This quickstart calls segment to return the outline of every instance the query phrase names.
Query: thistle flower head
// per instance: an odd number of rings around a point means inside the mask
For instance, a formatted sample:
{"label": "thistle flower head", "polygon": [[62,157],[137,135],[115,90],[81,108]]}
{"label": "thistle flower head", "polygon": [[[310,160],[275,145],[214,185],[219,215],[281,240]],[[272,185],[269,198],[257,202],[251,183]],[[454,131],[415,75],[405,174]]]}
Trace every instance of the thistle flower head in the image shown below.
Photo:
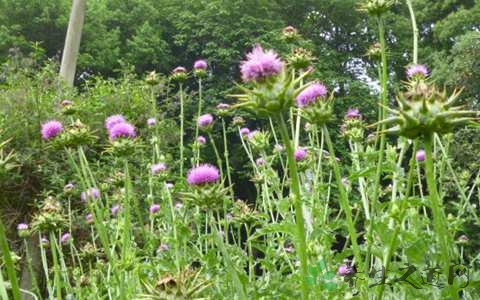
{"label": "thistle flower head", "polygon": [[117,115],[113,115],[107,118],[105,122],[105,128],[107,128],[109,130],[114,126],[117,124],[121,123],[125,123],[126,121],[125,117],[123,115],[119,115],[119,114]]}
{"label": "thistle flower head", "polygon": [[156,125],[157,123],[157,122],[156,118],[155,118],[151,117],[153,118],[148,118],[147,121],[147,125],[151,127]]}
{"label": "thistle flower head", "polygon": [[430,72],[429,71],[426,65],[418,64],[416,65],[412,65],[408,67],[406,71],[407,77],[408,79],[412,79],[415,77],[424,78],[428,77]]}
{"label": "thistle flower head", "polygon": [[417,151],[416,156],[417,161],[421,161],[420,162],[425,160],[426,158],[426,154],[425,150],[421,149]]}
{"label": "thistle flower head", "polygon": [[273,50],[269,50],[265,51],[261,46],[257,44],[250,53],[247,54],[247,60],[241,62],[240,68],[242,74],[242,78],[245,82],[252,81],[258,81],[266,79],[277,74],[281,73],[284,67],[284,63]]}
{"label": "thistle flower head", "polygon": [[261,158],[257,158],[256,161],[257,166],[264,166],[266,164],[266,160],[264,158],[260,157]]}
{"label": "thistle flower head", "polygon": [[387,133],[400,135],[410,139],[414,139],[421,136],[426,136],[435,133],[440,135],[453,132],[455,127],[469,125],[478,122],[479,111],[464,110],[462,106],[457,105],[461,91],[455,90],[450,96],[445,89],[441,90],[433,83],[428,80],[422,79],[423,73],[415,73],[418,75],[413,75],[416,80],[412,80],[406,83],[406,91],[397,95],[398,109],[387,108],[392,113],[391,117],[382,121],[383,124],[392,125],[386,132]]}
{"label": "thistle flower head", "polygon": [[87,214],[85,218],[87,223],[88,224],[93,224],[94,222],[94,217],[92,213],[88,213],[90,214]]}
{"label": "thistle flower head", "polygon": [[203,136],[198,136],[197,139],[197,143],[201,145],[202,145],[206,144],[206,140],[207,141],[205,137]]}
{"label": "thistle flower head", "polygon": [[182,67],[183,66],[179,66],[172,70],[171,79],[175,81],[181,82],[185,81],[188,77],[188,76],[186,68]]}
{"label": "thistle flower head", "polygon": [[24,230],[28,230],[29,228],[28,224],[24,223],[21,223],[17,225],[17,230],[20,231]]}
{"label": "thistle flower head", "polygon": [[287,26],[282,30],[283,38],[287,40],[287,41],[291,41],[294,40],[299,37],[299,35],[298,31],[295,27],[291,26]]}
{"label": "thistle flower head", "polygon": [[126,138],[135,138],[136,136],[136,131],[135,127],[131,124],[127,122],[122,122],[124,123],[120,123],[116,124],[109,129],[109,136],[111,140],[115,140],[121,137]]}
{"label": "thistle flower head", "polygon": [[202,59],[200,59],[194,62],[194,69],[197,70],[206,70],[208,66],[207,61]]}
{"label": "thistle flower head", "polygon": [[220,172],[218,168],[212,165],[208,164],[204,164],[191,169],[188,173],[187,178],[187,182],[191,185],[197,186],[212,183],[218,182],[220,179]]}
{"label": "thistle flower head", "polygon": [[160,204],[152,204],[149,209],[150,214],[155,214],[159,212],[161,208]]}
{"label": "thistle flower head", "polygon": [[345,116],[346,119],[360,119],[362,118],[362,114],[360,113],[359,109],[354,108],[350,108],[347,112]]}
{"label": "thistle flower head", "polygon": [[114,205],[111,209],[111,212],[113,216],[117,216],[119,211],[121,210],[121,205],[119,204]]}
{"label": "thistle flower head", "polygon": [[205,114],[203,115],[202,115],[198,118],[197,123],[200,128],[206,128],[212,125],[213,121],[214,121],[214,117],[210,114]]}
{"label": "thistle flower head", "polygon": [[72,237],[70,233],[64,233],[61,237],[60,241],[63,245],[64,244],[68,242],[72,239]]}
{"label": "thistle flower head", "polygon": [[250,133],[250,129],[245,127],[240,129],[240,134],[243,136],[248,135]]}
{"label": "thistle flower head", "polygon": [[89,189],[88,190],[81,193],[81,200],[85,202],[89,200],[97,199],[100,198],[100,190],[97,188],[94,187]]}
{"label": "thistle flower head", "polygon": [[355,271],[353,267],[349,266],[348,266],[344,264],[339,267],[337,274],[341,276],[346,276],[354,273]]}
{"label": "thistle flower head", "polygon": [[167,170],[167,165],[164,163],[159,163],[151,166],[151,171],[152,175],[156,175]]}
{"label": "thistle flower head", "polygon": [[43,139],[45,140],[49,140],[54,138],[60,134],[64,129],[64,128],[62,123],[56,120],[52,120],[42,124],[41,133]]}
{"label": "thistle flower head", "polygon": [[317,82],[315,82],[302,91],[296,98],[298,107],[304,107],[316,102],[318,100],[325,97],[327,95],[328,91],[325,85],[321,83]]}
{"label": "thistle flower head", "polygon": [[301,148],[296,149],[294,153],[295,160],[300,161],[304,160],[308,155],[308,152],[306,148],[301,147]]}

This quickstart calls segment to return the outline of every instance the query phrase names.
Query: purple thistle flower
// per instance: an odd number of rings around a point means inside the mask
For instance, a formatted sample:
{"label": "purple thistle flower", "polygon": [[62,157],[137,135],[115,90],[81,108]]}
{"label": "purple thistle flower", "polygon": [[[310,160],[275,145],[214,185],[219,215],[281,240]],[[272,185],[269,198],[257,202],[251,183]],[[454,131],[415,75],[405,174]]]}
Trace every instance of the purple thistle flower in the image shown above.
{"label": "purple thistle flower", "polygon": [[109,130],[114,126],[117,124],[121,123],[125,123],[126,121],[125,117],[122,115],[113,115],[109,117],[108,117],[105,122],[105,128],[107,128]]}
{"label": "purple thistle flower", "polygon": [[87,224],[92,224],[94,221],[94,217],[92,213],[90,213],[86,215],[86,220]]}
{"label": "purple thistle flower", "polygon": [[172,73],[175,74],[181,73],[185,73],[187,72],[186,68],[182,67],[183,66],[179,66],[177,67],[174,69],[173,69]]}
{"label": "purple thistle flower", "polygon": [[147,120],[147,125],[153,127],[151,126],[155,126],[157,124],[157,120],[154,118],[150,118],[148,119]]}
{"label": "purple thistle flower", "polygon": [[97,188],[94,187],[89,189],[88,190],[81,193],[81,200],[85,202],[88,200],[95,199],[101,198],[100,197],[100,190]]}
{"label": "purple thistle flower", "polygon": [[64,100],[61,102],[61,106],[65,107],[73,105],[73,102],[70,100]]}
{"label": "purple thistle flower", "polygon": [[152,214],[154,214],[160,211],[160,207],[161,208],[159,204],[152,204],[149,209],[149,212]]}
{"label": "purple thistle flower", "polygon": [[60,122],[56,120],[52,120],[43,124],[41,130],[41,134],[43,139],[45,140],[49,140],[59,135],[64,129],[63,124]]}
{"label": "purple thistle flower", "polygon": [[240,133],[242,136],[247,135],[250,133],[250,129],[245,127],[240,129]]}
{"label": "purple thistle flower", "polygon": [[417,151],[416,156],[417,161],[421,161],[420,162],[425,160],[426,158],[426,152],[422,149],[421,149]]}
{"label": "purple thistle flower", "polygon": [[213,123],[214,117],[210,114],[204,114],[198,118],[197,123],[199,127],[205,127],[209,126]]}
{"label": "purple thistle flower", "polygon": [[355,272],[353,268],[353,267],[345,265],[341,265],[338,270],[337,274],[341,276],[344,276],[349,275]]}
{"label": "purple thistle flower", "polygon": [[126,122],[122,123],[119,123],[115,125],[109,129],[109,135],[111,140],[115,140],[120,137],[133,138],[137,137],[136,136],[136,132],[135,128],[132,124]]}
{"label": "purple thistle flower", "polygon": [[194,64],[194,69],[197,70],[206,70],[208,66],[207,61],[202,59],[195,61]]}
{"label": "purple thistle flower", "polygon": [[197,142],[202,145],[204,145],[206,142],[206,138],[203,136],[198,136],[197,138]]}
{"label": "purple thistle flower", "polygon": [[274,150],[278,152],[282,152],[284,150],[284,146],[280,144],[275,144],[274,149]]}
{"label": "purple thistle flower", "polygon": [[178,209],[182,209],[183,207],[183,203],[179,202],[178,201],[175,205],[175,208]]}
{"label": "purple thistle flower", "polygon": [[308,153],[307,149],[305,148],[299,148],[294,152],[295,160],[300,161],[304,160],[307,157]]}
{"label": "purple thistle flower", "polygon": [[407,78],[411,79],[416,76],[418,75],[423,77],[427,77],[429,75],[429,71],[426,65],[416,64],[418,65],[412,65],[408,67],[406,72],[407,76]]}
{"label": "purple thistle flower", "polygon": [[117,204],[115,205],[111,208],[111,212],[113,216],[117,216],[118,213],[121,209],[121,205]]}
{"label": "purple thistle flower", "polygon": [[167,190],[168,189],[173,189],[174,188],[174,184],[169,182],[170,183],[166,183]]}
{"label": "purple thistle flower", "polygon": [[218,168],[212,165],[204,164],[197,167],[193,168],[188,172],[187,181],[190,185],[201,185],[209,183],[214,183],[220,180],[220,172]]}
{"label": "purple thistle flower", "polygon": [[264,158],[260,157],[261,158],[257,158],[256,161],[257,166],[264,166],[266,164],[266,160]]}
{"label": "purple thistle flower", "polygon": [[219,103],[216,107],[217,109],[222,110],[226,110],[230,109],[230,105],[226,103]]}
{"label": "purple thistle flower", "polygon": [[328,92],[328,91],[325,85],[321,83],[317,82],[315,82],[302,91],[296,98],[298,107],[304,107],[309,105],[315,102],[320,98],[322,98],[326,96]]}
{"label": "purple thistle flower", "polygon": [[29,228],[28,224],[24,223],[21,223],[17,225],[17,230],[21,231],[24,230],[28,230]]}
{"label": "purple thistle flower", "polygon": [[72,237],[70,233],[64,233],[61,237],[60,241],[61,241],[62,244],[64,244],[70,241]]}
{"label": "purple thistle flower", "polygon": [[347,112],[345,116],[345,118],[350,119],[360,119],[362,118],[362,114],[360,113],[359,109],[354,108],[350,108]]}
{"label": "purple thistle flower", "polygon": [[279,74],[283,70],[285,63],[277,56],[279,55],[272,50],[264,51],[262,47],[257,44],[250,53],[247,54],[247,60],[241,62],[240,68],[242,74],[242,78],[245,82],[252,81],[260,80],[272,76]]}
{"label": "purple thistle flower", "polygon": [[159,174],[159,173],[167,170],[167,165],[164,163],[159,163],[151,166],[151,171],[153,176],[154,175]]}

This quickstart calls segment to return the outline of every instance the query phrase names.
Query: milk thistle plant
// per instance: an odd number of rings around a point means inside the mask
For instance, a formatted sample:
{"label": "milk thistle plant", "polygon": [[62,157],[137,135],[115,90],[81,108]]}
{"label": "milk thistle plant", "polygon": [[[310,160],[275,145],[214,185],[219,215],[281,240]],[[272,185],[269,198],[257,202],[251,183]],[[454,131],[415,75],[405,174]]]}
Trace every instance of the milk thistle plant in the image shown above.
{"label": "milk thistle plant", "polygon": [[[367,0],[357,7],[376,21],[379,41],[365,50],[379,74],[378,109],[367,111],[358,99],[345,105],[341,88],[312,67],[323,58],[303,47],[301,32],[292,26],[285,27],[278,37],[286,53],[254,44],[239,64],[240,82],[231,88],[237,92],[227,97],[205,90],[204,81],[215,77],[214,58],[196,59],[190,72],[179,66],[165,76],[153,70],[131,87],[125,81],[118,88],[91,85],[79,94],[54,93],[55,107],[40,114],[35,129],[35,153],[42,153],[35,162],[46,188],[35,195],[34,213],[18,216],[15,222],[0,219],[0,245],[2,254],[0,276],[0,299],[19,299],[28,295],[36,299],[424,299],[478,299],[477,291],[467,285],[478,286],[479,276],[477,259],[469,254],[475,241],[467,226],[480,222],[474,198],[478,193],[480,180],[469,181],[470,175],[457,174],[450,157],[452,135],[460,128],[478,125],[479,112],[463,107],[462,89],[439,88],[428,66],[418,63],[417,34],[413,34],[413,57],[397,90],[388,65],[390,59],[385,18],[394,5],[403,5],[398,1]],[[0,130],[0,176],[15,177],[14,155],[5,155]],[[104,98],[120,99],[128,94],[127,102],[98,109]],[[418,32],[411,1],[407,1],[414,31]],[[8,243],[7,235],[16,235],[16,243]],[[169,87],[178,89],[177,95],[168,95]],[[20,278],[33,278],[27,287]],[[185,99],[193,99],[193,108],[186,105]]]}

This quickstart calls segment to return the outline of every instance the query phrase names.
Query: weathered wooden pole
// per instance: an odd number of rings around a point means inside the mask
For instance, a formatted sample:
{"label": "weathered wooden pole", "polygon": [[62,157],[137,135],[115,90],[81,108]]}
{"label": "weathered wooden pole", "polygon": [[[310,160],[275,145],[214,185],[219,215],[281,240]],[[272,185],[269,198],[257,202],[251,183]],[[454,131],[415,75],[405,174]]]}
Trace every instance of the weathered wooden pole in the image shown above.
{"label": "weathered wooden pole", "polygon": [[74,79],[75,77],[76,65],[79,52],[81,38],[86,8],[86,0],[73,0],[73,3],[68,26],[62,58],[60,72],[60,78],[69,86],[73,86]]}

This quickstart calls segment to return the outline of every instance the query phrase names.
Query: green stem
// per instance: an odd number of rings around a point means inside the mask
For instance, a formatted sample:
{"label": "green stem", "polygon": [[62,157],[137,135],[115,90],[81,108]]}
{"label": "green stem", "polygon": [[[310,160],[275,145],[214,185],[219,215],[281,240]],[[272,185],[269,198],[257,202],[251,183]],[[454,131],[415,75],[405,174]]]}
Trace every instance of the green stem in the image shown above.
{"label": "green stem", "polygon": [[[442,201],[439,195],[437,187],[435,174],[433,152],[433,142],[434,138],[433,134],[429,134],[425,137],[424,142],[426,155],[425,164],[425,170],[430,203],[433,215],[434,226],[440,247],[442,263],[444,264],[444,274],[449,274],[449,266],[451,254],[450,235],[448,229],[448,223],[445,217]],[[450,293],[453,299],[458,299],[458,295],[455,291],[454,287],[449,287]]]}
{"label": "green stem", "polygon": [[226,167],[227,180],[233,196],[232,183],[232,181],[230,171],[229,155],[227,139],[226,130],[225,120],[223,118],[221,119],[222,125],[223,137],[224,149],[225,165],[226,163],[225,169]]}
{"label": "green stem", "polygon": [[293,199],[295,210],[297,233],[297,245],[296,249],[298,250],[301,266],[301,284],[303,299],[308,300],[309,288],[305,278],[308,276],[308,265],[307,250],[306,237],[301,197],[300,186],[297,168],[291,141],[289,135],[287,126],[283,115],[279,114],[277,117],[280,125],[280,133],[284,142],[288,157],[288,163],[291,180],[291,183],[293,195]]}
{"label": "green stem", "polygon": [[[375,210],[378,200],[380,192],[380,184],[383,167],[384,152],[386,141],[384,132],[387,124],[382,124],[381,128],[379,152],[378,156],[376,173],[374,179],[373,196],[370,201],[372,201],[370,206],[371,210],[370,214],[371,218],[368,228],[367,239],[368,243],[367,252],[365,259],[365,265],[367,268],[371,250],[371,246],[373,243],[373,225],[375,222]],[[388,102],[388,79],[387,64],[386,43],[385,36],[384,21],[382,17],[379,17],[378,22],[379,37],[381,48],[381,75],[382,73],[381,82],[382,93],[381,91],[382,103],[381,114],[382,120],[386,115],[386,109]]]}
{"label": "green stem", "polygon": [[411,0],[406,0],[406,1],[409,11],[411,19],[413,34],[413,63],[416,64],[418,63],[418,28],[416,22],[416,20]]}
{"label": "green stem", "polygon": [[184,159],[184,105],[183,88],[183,84],[181,83],[179,84],[180,100],[180,175],[180,179],[183,175]]}
{"label": "green stem", "polygon": [[[197,117],[197,122],[200,117],[202,109],[202,80],[200,77],[198,80],[198,84],[199,88],[198,89],[199,97],[198,108]],[[199,164],[200,156],[200,148],[198,148],[196,152],[196,159],[195,164],[197,165]],[[197,139],[199,134],[199,130],[198,121],[197,123],[196,121],[195,136],[195,142]]]}
{"label": "green stem", "polygon": [[335,151],[326,125],[323,125],[322,129],[325,141],[327,145],[329,153],[330,159],[336,179],[338,188],[340,195],[340,205],[346,216],[348,229],[352,245],[355,258],[360,264],[361,260],[360,249],[357,242],[358,236],[354,224],[350,204],[349,205],[348,195],[343,184],[340,169],[336,159]]}

